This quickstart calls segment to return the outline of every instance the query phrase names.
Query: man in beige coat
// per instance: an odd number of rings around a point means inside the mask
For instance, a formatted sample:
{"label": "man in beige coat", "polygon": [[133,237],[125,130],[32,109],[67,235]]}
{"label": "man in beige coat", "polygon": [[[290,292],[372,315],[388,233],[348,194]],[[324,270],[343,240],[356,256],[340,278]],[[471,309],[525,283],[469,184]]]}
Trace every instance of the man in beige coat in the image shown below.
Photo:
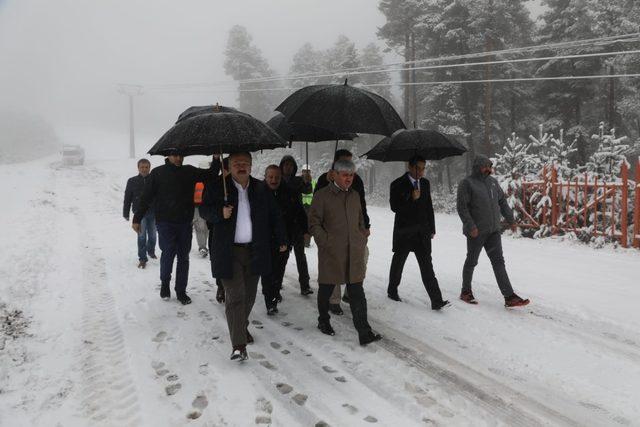
{"label": "man in beige coat", "polygon": [[327,335],[336,334],[330,324],[329,307],[329,299],[336,285],[346,283],[350,299],[350,304],[354,325],[358,333],[360,344],[365,345],[383,338],[373,331],[367,320],[367,304],[362,284],[365,276],[365,250],[367,241],[366,230],[359,195],[350,188],[353,182],[355,167],[353,162],[346,160],[339,160],[334,163],[334,181],[315,193],[309,212],[309,230],[318,246],[318,299],[319,321],[318,328]]}

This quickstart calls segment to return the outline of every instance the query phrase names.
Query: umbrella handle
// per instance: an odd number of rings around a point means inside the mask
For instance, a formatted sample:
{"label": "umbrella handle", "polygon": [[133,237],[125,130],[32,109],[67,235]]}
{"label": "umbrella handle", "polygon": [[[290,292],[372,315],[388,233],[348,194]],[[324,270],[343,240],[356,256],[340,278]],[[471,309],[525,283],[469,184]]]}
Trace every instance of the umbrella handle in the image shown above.
{"label": "umbrella handle", "polygon": [[223,183],[224,201],[225,205],[227,205],[228,199],[228,197],[226,185],[226,179],[224,165],[222,151],[220,146],[220,157],[219,157],[221,165],[221,170]]}

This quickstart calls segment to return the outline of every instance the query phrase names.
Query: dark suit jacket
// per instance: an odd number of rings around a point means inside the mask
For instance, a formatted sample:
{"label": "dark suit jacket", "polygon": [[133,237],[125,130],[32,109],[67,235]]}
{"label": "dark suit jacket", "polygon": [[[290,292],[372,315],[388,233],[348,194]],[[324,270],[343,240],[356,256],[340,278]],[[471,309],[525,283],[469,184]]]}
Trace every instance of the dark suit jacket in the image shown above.
{"label": "dark suit jacket", "polygon": [[395,215],[393,235],[393,252],[421,250],[430,247],[427,242],[435,232],[435,224],[433,206],[430,191],[430,185],[428,180],[424,178],[419,179],[421,194],[418,200],[413,201],[411,194],[414,188],[406,173],[392,182],[390,188],[390,206]]}
{"label": "dark suit jacket", "polygon": [[[251,176],[248,193],[252,226],[251,265],[251,272],[255,275],[268,275],[271,271],[271,260],[272,234],[278,245],[286,245],[286,238],[284,224],[275,199],[266,186],[260,181]],[[237,217],[238,193],[230,174],[226,180],[228,196],[228,203],[234,207],[231,218],[227,219],[223,218],[224,194],[222,180],[218,180],[213,186],[205,186],[202,203],[199,210],[200,214],[205,220],[213,225],[212,271],[214,277],[222,279],[231,279],[233,275],[233,248]]]}

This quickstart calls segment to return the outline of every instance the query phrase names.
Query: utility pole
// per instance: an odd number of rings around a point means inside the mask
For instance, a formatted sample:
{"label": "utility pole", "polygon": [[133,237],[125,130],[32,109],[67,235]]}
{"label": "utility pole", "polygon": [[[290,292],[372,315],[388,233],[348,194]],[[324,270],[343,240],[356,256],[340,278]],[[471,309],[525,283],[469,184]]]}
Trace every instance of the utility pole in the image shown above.
{"label": "utility pole", "polygon": [[143,87],[140,85],[122,84],[118,84],[118,92],[122,94],[127,95],[129,99],[129,129],[130,133],[129,158],[135,158],[135,139],[134,116],[134,96],[138,96],[143,94]]}

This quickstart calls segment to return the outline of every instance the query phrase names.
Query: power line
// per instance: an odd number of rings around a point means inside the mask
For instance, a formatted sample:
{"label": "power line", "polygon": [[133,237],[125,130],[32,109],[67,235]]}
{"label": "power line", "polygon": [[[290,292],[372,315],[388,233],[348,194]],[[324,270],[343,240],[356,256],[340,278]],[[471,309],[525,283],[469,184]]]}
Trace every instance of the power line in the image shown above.
{"label": "power line", "polygon": [[[594,79],[617,78],[636,78],[640,77],[640,73],[630,73],[626,74],[589,75],[579,76],[532,77],[511,78],[495,79],[476,79],[464,80],[400,83],[363,84],[356,87],[379,87],[402,86],[422,86],[433,85],[456,84],[491,83],[516,82],[551,81],[566,80],[583,80]],[[207,88],[196,90],[181,90],[178,88],[153,91],[155,92],[169,92],[180,91],[180,93],[222,92],[261,92],[284,91],[294,91],[302,88],[300,87],[272,87],[268,88],[242,89],[221,89]]]}
{"label": "power line", "polygon": [[[630,42],[639,41],[640,32],[621,35],[579,40],[575,41],[529,46],[507,49],[496,51],[486,51],[467,54],[423,59],[412,61],[407,61],[384,64],[343,69],[333,72],[292,74],[251,79],[246,79],[234,81],[222,81],[209,83],[187,84],[168,84],[150,85],[146,87],[151,89],[173,87],[179,88],[192,87],[203,87],[230,84],[253,83],[327,77],[331,77],[349,75],[355,75],[361,71],[358,70],[366,70],[374,68],[423,63],[448,61],[506,54],[517,53],[532,51],[579,47],[585,45],[597,45],[600,47],[621,42]],[[392,69],[396,71],[411,70],[415,68],[406,68],[404,69]],[[486,60],[482,65],[489,65]],[[374,72],[383,72],[381,69]]]}

